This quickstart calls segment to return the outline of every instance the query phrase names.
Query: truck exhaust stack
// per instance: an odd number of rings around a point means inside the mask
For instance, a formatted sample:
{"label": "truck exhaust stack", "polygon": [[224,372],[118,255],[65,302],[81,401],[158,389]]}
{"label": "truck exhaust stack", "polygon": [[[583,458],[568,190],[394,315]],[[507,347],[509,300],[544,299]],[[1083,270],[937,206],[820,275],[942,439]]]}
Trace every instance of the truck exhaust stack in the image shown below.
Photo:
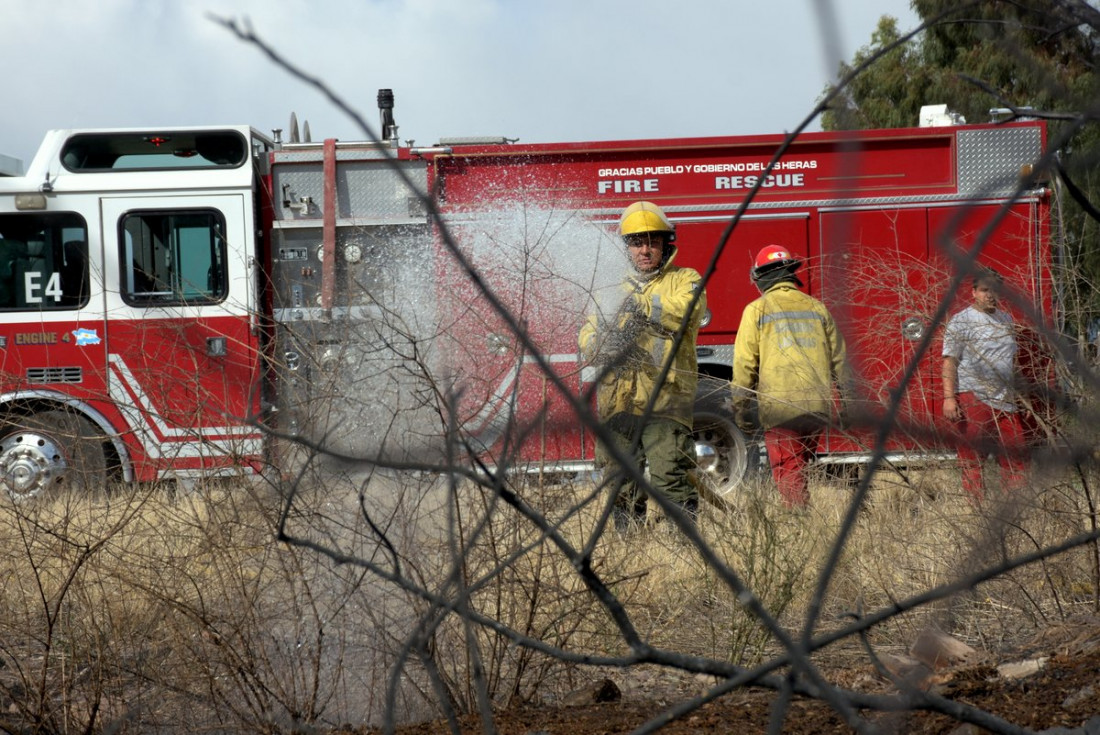
{"label": "truck exhaust stack", "polygon": [[381,140],[385,142],[398,140],[398,127],[393,117],[394,95],[391,89],[379,89],[377,97],[377,102],[380,114],[380,132]]}

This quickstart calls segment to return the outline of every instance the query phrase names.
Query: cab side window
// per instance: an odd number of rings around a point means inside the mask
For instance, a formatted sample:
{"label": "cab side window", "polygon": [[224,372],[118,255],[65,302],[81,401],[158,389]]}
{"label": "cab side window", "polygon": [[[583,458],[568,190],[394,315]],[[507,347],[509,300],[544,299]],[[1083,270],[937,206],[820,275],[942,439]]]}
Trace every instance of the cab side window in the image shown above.
{"label": "cab side window", "polygon": [[224,300],[227,294],[226,244],[224,239],[225,221],[221,213],[215,210],[176,210],[172,211],[137,211],[127,213],[120,222],[120,250],[123,300],[130,304],[143,306],[196,303],[214,303]]}
{"label": "cab side window", "polygon": [[11,311],[72,310],[87,304],[90,287],[88,237],[86,222],[80,215],[69,212],[37,212],[30,213],[0,214],[0,310]]}

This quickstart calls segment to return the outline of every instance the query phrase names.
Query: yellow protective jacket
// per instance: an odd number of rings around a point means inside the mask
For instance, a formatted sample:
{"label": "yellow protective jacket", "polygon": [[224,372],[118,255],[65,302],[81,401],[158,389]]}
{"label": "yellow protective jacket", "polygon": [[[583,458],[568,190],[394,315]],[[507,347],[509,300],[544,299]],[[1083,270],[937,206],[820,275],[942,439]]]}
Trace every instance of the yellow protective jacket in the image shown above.
{"label": "yellow protective jacket", "polygon": [[[631,276],[620,287],[625,308],[620,308],[612,324],[601,324],[595,315],[581,328],[579,340],[582,356],[589,362],[598,361],[617,331],[626,330],[633,335],[626,357],[607,374],[597,388],[597,402],[600,418],[605,419],[621,413],[643,415],[663,366],[672,357],[671,367],[650,415],[672,419],[691,428],[698,373],[696,346],[699,325],[706,308],[706,292],[701,294],[690,317],[687,312],[694,295],[701,287],[701,277],[695,270],[671,265],[676,250],[653,278],[646,280]],[[688,326],[673,357],[672,350],[675,334],[685,320]],[[635,329],[631,330],[632,311],[635,315]]]}
{"label": "yellow protective jacket", "polygon": [[735,412],[739,415],[750,408],[755,396],[760,427],[768,429],[813,413],[828,420],[834,406],[834,388],[845,389],[848,381],[844,338],[824,304],[799,290],[793,282],[785,281],[772,286],[759,298],[749,304],[743,312],[734,350],[732,387]]}

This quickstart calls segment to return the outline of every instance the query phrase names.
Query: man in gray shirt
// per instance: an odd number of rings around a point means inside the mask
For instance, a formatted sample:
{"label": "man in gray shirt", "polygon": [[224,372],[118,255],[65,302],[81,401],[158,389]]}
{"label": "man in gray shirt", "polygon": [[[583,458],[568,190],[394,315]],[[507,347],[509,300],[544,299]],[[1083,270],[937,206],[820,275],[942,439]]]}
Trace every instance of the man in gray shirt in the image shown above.
{"label": "man in gray shirt", "polygon": [[944,331],[943,358],[944,417],[957,425],[961,437],[957,448],[963,487],[979,502],[984,495],[983,460],[991,452],[996,455],[1001,468],[1002,485],[1006,490],[1022,484],[1026,466],[1021,454],[1025,441],[1016,401],[1016,359],[1017,347],[1013,318],[999,307],[999,295],[1004,281],[995,271],[985,270],[974,277],[972,284],[972,304],[951,318]]}

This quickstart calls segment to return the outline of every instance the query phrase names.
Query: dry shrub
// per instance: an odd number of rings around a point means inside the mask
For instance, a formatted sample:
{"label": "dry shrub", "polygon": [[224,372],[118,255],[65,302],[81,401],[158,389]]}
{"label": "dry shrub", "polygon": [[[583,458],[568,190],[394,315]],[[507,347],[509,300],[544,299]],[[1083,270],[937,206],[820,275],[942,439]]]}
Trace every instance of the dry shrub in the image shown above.
{"label": "dry shrub", "polygon": [[[578,680],[578,666],[517,643],[503,632],[467,623],[470,613],[490,618],[523,636],[562,651],[580,654],[621,650],[621,642],[606,612],[594,602],[575,567],[547,535],[481,486],[466,483],[453,489],[445,533],[421,540],[417,555],[417,578],[452,604],[452,611],[442,611],[440,605],[421,601],[416,605],[421,621],[435,620],[428,632],[427,657],[445,686],[448,704],[459,711],[473,711],[477,706],[477,670],[483,674],[484,695],[496,706],[553,698],[575,687]],[[580,548],[594,528],[596,511],[590,487],[567,482],[525,484],[520,480],[521,495],[544,514],[564,543]],[[594,570],[616,589],[629,595],[637,580],[626,579],[600,545],[593,562]]]}
{"label": "dry shrub", "polygon": [[313,553],[273,543],[273,522],[278,500],[255,488],[235,486],[177,495],[162,487],[133,488],[125,494],[56,498],[46,502],[0,506],[0,577],[8,581],[0,612],[0,707],[7,713],[4,727],[54,731],[192,731],[212,728],[245,732],[283,732],[303,725],[371,717],[371,682],[362,680],[377,665],[377,630],[386,628],[388,609],[362,590],[362,570],[336,569]]}
{"label": "dry shrub", "polygon": [[[280,732],[344,722],[374,723],[388,711],[396,720],[429,717],[444,703],[458,710],[552,699],[607,671],[585,663],[592,657],[628,655],[623,634],[579,574],[575,554],[588,545],[591,569],[617,598],[646,643],[663,650],[747,665],[782,651],[769,630],[752,616],[672,522],[658,518],[638,531],[593,536],[607,495],[589,480],[518,487],[530,510],[521,515],[493,488],[473,483],[448,485],[437,476],[359,476],[327,466],[319,481],[299,478],[286,520],[294,536],[343,554],[339,559],[303,545],[275,543],[274,529],[284,497],[246,486],[212,487],[181,494],[159,487],[0,506],[0,578],[6,579],[0,622],[0,725],[15,730]],[[839,562],[831,571],[816,633],[838,628],[865,614],[1096,527],[1091,472],[1037,470],[1029,488],[976,505],[959,489],[957,468],[925,465],[878,472]],[[704,505],[698,526],[703,539],[791,635],[798,635],[855,488],[823,471],[811,480],[812,508],[803,512],[787,510],[766,478],[750,482],[723,506]],[[1097,606],[1096,550],[1087,546],[1004,573],[966,591],[889,619],[870,632],[874,646],[905,649],[924,626],[934,624],[993,651]]]}

